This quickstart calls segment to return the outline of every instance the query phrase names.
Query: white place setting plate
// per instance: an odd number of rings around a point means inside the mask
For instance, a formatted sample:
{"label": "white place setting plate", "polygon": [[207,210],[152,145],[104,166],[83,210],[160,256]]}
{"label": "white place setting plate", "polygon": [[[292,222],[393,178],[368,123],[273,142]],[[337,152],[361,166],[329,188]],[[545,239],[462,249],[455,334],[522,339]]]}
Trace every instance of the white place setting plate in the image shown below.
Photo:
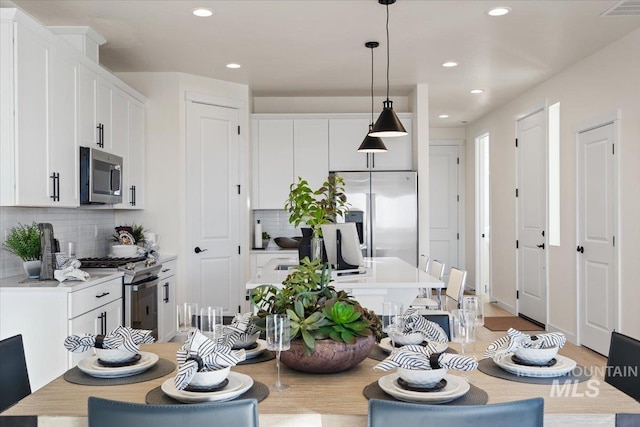
{"label": "white place setting plate", "polygon": [[257,343],[257,347],[250,349],[249,350],[245,349],[246,359],[250,359],[255,357],[257,356],[265,350],[267,349],[267,345],[265,340],[259,339],[255,342]]}
{"label": "white place setting plate", "polygon": [[462,378],[448,373],[444,378],[447,382],[446,386],[439,391],[425,392],[413,391],[407,390],[398,385],[397,380],[400,376],[396,373],[381,377],[378,381],[378,384],[383,391],[397,399],[408,402],[426,402],[435,404],[448,402],[463,396],[469,391],[470,387],[469,383]]}
{"label": "white place setting plate", "polygon": [[228,377],[229,382],[223,389],[210,392],[195,392],[183,390],[178,390],[175,386],[175,377],[172,377],[164,382],[161,386],[161,390],[167,395],[172,398],[185,403],[192,403],[212,401],[226,401],[234,399],[244,393],[252,387],[254,382],[250,376],[236,372],[230,371]]}
{"label": "white place setting plate", "polygon": [[103,378],[117,378],[131,376],[141,373],[149,369],[158,362],[159,356],[153,353],[140,351],[139,353],[141,356],[140,360],[136,363],[130,366],[112,367],[108,367],[101,365],[98,361],[98,356],[94,354],[94,355],[81,360],[78,364],[78,368],[83,372],[94,377]]}
{"label": "white place setting plate", "polygon": [[556,362],[553,366],[547,367],[527,366],[518,364],[512,361],[511,357],[514,353],[504,353],[495,355],[493,359],[496,364],[507,372],[517,375],[529,377],[555,377],[564,375],[571,372],[576,366],[576,362],[569,358],[558,354],[555,356]]}
{"label": "white place setting plate", "polygon": [[[379,345],[381,349],[389,353],[394,349],[394,348],[389,337],[385,337],[380,341]],[[435,344],[436,350],[437,353],[441,353],[448,349],[448,343],[432,343]],[[395,347],[398,348],[400,347]]]}

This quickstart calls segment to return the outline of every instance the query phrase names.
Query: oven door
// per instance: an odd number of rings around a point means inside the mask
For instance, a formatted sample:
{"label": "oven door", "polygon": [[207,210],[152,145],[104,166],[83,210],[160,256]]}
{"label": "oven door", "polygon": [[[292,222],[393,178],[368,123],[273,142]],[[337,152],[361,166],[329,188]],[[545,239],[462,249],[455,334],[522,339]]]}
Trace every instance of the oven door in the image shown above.
{"label": "oven door", "polygon": [[141,282],[135,283],[128,285],[130,293],[131,300],[130,300],[131,318],[130,326],[135,329],[151,330],[154,338],[158,340],[158,308],[157,301],[158,283],[159,281],[157,277],[150,277]]}

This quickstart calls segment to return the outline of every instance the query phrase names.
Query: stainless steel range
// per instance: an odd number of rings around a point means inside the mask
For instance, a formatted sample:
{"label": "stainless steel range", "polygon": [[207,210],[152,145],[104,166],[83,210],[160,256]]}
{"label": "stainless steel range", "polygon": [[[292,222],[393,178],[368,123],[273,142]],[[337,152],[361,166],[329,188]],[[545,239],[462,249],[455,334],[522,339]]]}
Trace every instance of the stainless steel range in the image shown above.
{"label": "stainless steel range", "polygon": [[109,269],[123,272],[123,325],[138,329],[151,330],[154,337],[158,339],[158,315],[157,296],[158,274],[162,267],[154,258],[139,257],[131,258],[116,258],[106,257],[104,258],[87,258],[81,259],[81,269]]}

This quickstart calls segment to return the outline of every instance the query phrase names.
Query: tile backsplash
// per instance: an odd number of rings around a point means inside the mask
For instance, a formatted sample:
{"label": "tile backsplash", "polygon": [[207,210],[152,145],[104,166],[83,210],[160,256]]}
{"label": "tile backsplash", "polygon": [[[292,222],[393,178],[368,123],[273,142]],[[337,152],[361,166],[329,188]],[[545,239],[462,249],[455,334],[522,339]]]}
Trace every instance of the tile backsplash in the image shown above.
{"label": "tile backsplash", "polygon": [[[0,207],[0,223],[1,239],[3,243],[9,230],[19,224],[44,223],[52,223],[55,237],[60,243],[61,251],[66,252],[67,242],[72,241],[76,242],[76,254],[78,258],[106,256],[112,243],[110,238],[114,232],[115,216],[113,210],[85,209],[39,208],[28,208]],[[0,278],[10,277],[23,274],[22,260],[5,250],[0,250]]]}
{"label": "tile backsplash", "polygon": [[[301,236],[302,234],[299,227],[294,226],[288,222],[289,216],[288,212],[284,210],[253,210],[253,224],[256,224],[256,220],[260,220],[262,226],[262,230],[267,232],[271,236],[271,240],[268,246],[276,246],[272,239],[279,237],[288,237]],[[252,234],[254,229],[252,225]]]}

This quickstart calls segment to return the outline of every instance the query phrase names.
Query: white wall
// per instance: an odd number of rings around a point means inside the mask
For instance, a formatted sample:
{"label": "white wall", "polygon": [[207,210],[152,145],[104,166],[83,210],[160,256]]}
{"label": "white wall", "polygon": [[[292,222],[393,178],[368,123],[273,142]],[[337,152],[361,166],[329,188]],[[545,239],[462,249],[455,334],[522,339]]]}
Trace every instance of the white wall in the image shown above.
{"label": "white wall", "polygon": [[[148,99],[146,106],[147,115],[146,130],[146,190],[144,211],[121,214],[117,219],[132,217],[161,235],[160,252],[178,254],[177,293],[178,302],[186,299],[187,261],[192,252],[186,246],[186,160],[186,107],[185,96],[186,92],[193,92],[216,97],[244,100],[248,112],[251,94],[247,86],[183,73],[117,73],[118,77],[145,95]],[[241,162],[248,161],[248,125],[249,121],[248,113],[240,121],[241,127],[246,130],[244,139],[245,145],[241,150],[245,158]],[[240,221],[248,227],[248,216]],[[245,194],[249,194],[246,183],[250,181],[245,177]],[[240,232],[246,237],[247,230]]]}
{"label": "white wall", "polygon": [[429,132],[430,140],[455,139],[460,140],[464,140],[466,137],[466,128],[464,127],[447,128],[437,127],[430,127]]}
{"label": "white wall", "polygon": [[[561,247],[549,247],[549,326],[566,332],[569,337],[577,333],[576,220],[576,150],[574,130],[577,124],[621,109],[621,135],[618,149],[620,169],[619,232],[617,238],[620,250],[620,287],[621,293],[618,331],[640,339],[640,288],[638,281],[640,266],[635,246],[640,239],[640,194],[638,188],[640,174],[640,29],[628,35],[545,82],[484,117],[467,126],[466,141],[472,141],[483,132],[490,131],[491,199],[493,297],[503,303],[515,306],[516,261],[515,244],[515,202],[514,198],[515,178],[515,118],[519,115],[532,112],[541,105],[560,102],[561,135]],[[466,252],[467,260],[475,260],[474,247],[474,144],[466,144],[466,189],[467,199],[466,226],[469,231]],[[473,270],[473,263],[467,262],[468,269]]]}

